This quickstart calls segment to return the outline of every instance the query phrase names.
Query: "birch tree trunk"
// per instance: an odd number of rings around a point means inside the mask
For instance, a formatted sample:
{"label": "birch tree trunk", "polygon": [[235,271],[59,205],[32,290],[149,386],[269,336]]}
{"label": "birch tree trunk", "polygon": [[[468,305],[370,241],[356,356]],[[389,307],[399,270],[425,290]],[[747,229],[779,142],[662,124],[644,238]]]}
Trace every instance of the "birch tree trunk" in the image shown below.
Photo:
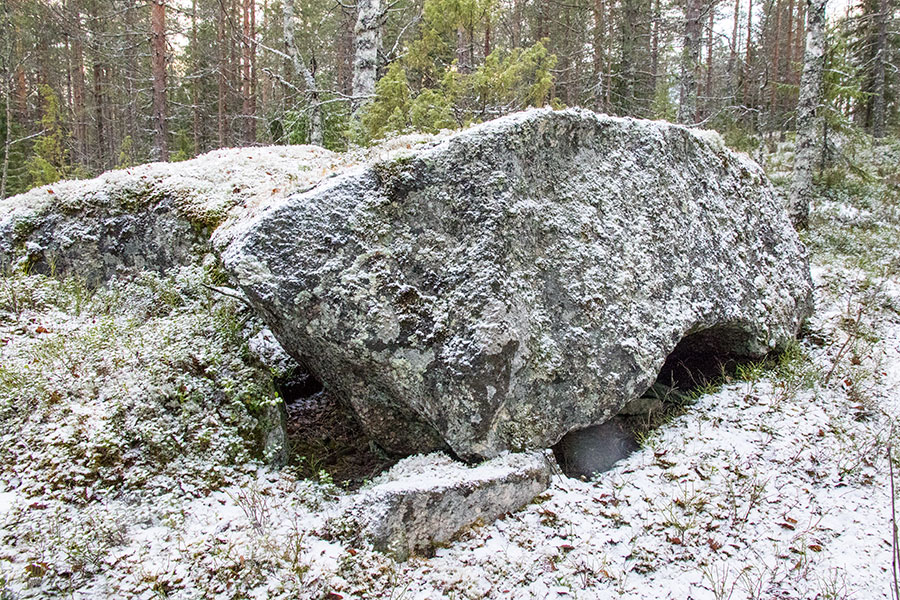
{"label": "birch tree trunk", "polygon": [[294,29],[294,12],[292,0],[284,0],[283,5],[283,34],[288,57],[295,75],[303,79],[306,90],[306,95],[309,106],[309,144],[324,146],[324,124],[314,76],[303,60],[296,45]]}
{"label": "birch tree trunk", "polygon": [[680,99],[677,117],[678,122],[686,124],[695,124],[697,114],[697,66],[699,61],[701,33],[701,21],[700,0],[686,0],[683,50],[682,48],[679,94]]}
{"label": "birch tree trunk", "polygon": [[153,118],[155,126],[154,153],[157,160],[168,161],[167,130],[166,83],[166,46],[165,23],[165,5],[164,0],[151,0],[151,56],[153,88]]}
{"label": "birch tree trunk", "polygon": [[821,130],[819,123],[821,116],[819,109],[822,98],[822,87],[825,56],[825,11],[827,0],[806,0],[807,10],[807,37],[797,110],[797,136],[793,179],[790,192],[789,209],[792,220],[797,228],[805,228],[808,222],[809,207],[813,189],[812,177],[819,150],[816,140],[817,134]]}
{"label": "birch tree trunk", "polygon": [[378,53],[381,43],[381,30],[380,25],[382,13],[380,0],[357,0],[358,15],[355,27],[355,55],[353,64],[352,93],[351,108],[354,113],[374,95],[377,72]]}

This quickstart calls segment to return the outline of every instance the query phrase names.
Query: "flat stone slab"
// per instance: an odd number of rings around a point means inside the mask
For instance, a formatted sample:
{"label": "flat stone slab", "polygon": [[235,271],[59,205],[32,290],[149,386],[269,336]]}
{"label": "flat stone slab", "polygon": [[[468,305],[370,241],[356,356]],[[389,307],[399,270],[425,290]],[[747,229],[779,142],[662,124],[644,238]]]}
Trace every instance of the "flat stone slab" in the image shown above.
{"label": "flat stone slab", "polygon": [[348,500],[339,517],[331,521],[330,528],[358,535],[371,542],[376,549],[402,560],[417,554],[429,554],[435,545],[447,542],[464,529],[475,524],[486,524],[509,512],[519,510],[548,488],[550,483],[552,458],[542,452],[503,455],[472,468],[441,453],[415,456],[403,460]]}

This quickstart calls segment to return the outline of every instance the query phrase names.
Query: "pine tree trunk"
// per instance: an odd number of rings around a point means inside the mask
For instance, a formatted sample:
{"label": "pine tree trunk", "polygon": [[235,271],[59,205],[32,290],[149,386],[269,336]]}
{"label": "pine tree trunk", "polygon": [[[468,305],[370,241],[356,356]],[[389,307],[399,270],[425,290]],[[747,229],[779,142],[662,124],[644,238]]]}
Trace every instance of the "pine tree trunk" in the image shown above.
{"label": "pine tree trunk", "polygon": [[357,0],[358,14],[354,32],[355,36],[355,55],[353,63],[352,92],[351,108],[354,113],[374,95],[378,62],[378,53],[381,43],[381,0]]}
{"label": "pine tree trunk", "polygon": [[[94,106],[97,136],[96,145],[96,162],[101,171],[108,166],[106,156],[106,143],[104,99],[102,84],[103,65],[96,61],[93,66],[93,72]],[[100,60],[97,57],[95,61]]]}
{"label": "pine tree trunk", "polygon": [[0,171],[0,202],[6,198],[6,193],[10,153],[12,142],[12,91],[14,74],[10,72],[14,59],[14,46],[10,33],[15,30],[12,28],[10,7],[8,3],[4,3],[4,19],[3,26],[8,33],[4,36],[5,46],[3,59],[5,63],[2,73],[4,78],[2,84],[5,114],[5,129],[3,161]]}
{"label": "pine tree trunk", "polygon": [[[517,48],[522,46],[522,24],[524,19],[523,14],[523,5],[526,0],[513,0],[513,10],[511,28],[511,48]],[[602,0],[595,0],[596,3]]]}
{"label": "pine tree trunk", "polygon": [[[729,76],[729,85],[733,86],[735,82],[735,75],[737,71],[737,55],[739,44],[738,40],[740,20],[740,0],[735,0],[733,12],[733,27],[730,41],[729,50],[728,72]],[[731,88],[736,90],[736,87]]]}
{"label": "pine tree trunk", "polygon": [[751,104],[750,89],[750,82],[752,70],[752,32],[753,10],[753,0],[748,0],[748,10],[746,36],[745,60],[741,70],[743,79],[743,105],[748,108]]}
{"label": "pine tree trunk", "polygon": [[819,132],[821,115],[818,109],[822,99],[822,87],[825,58],[825,11],[827,0],[807,0],[807,29],[806,46],[797,111],[797,136],[794,171],[790,194],[789,208],[792,220],[798,228],[805,228],[808,221],[809,207],[813,189],[813,171],[817,162],[818,145],[816,139]]}
{"label": "pine tree trunk", "polygon": [[[124,126],[127,135],[134,136],[139,129],[140,98],[139,87],[136,83],[141,79],[141,72],[139,56],[140,44],[129,43],[125,49],[124,58],[126,73],[126,78],[124,87],[126,95],[126,119]],[[139,11],[139,0],[126,0],[125,22],[127,30],[132,33],[130,37],[143,37],[135,18]]]}
{"label": "pine tree trunk", "polygon": [[535,42],[540,41],[546,37],[547,37],[547,32],[546,23],[547,19],[545,13],[545,6],[548,0],[535,0],[535,8],[537,12],[536,18],[537,18],[535,30]]}
{"label": "pine tree trunk", "polygon": [[484,50],[484,57],[487,58],[491,54],[492,48],[492,23],[489,11],[485,18],[485,27]]}
{"label": "pine tree trunk", "polygon": [[6,120],[5,129],[4,150],[2,168],[2,173],[0,173],[0,202],[6,198],[6,192],[8,177],[9,160],[12,142],[12,124],[13,116],[11,107],[12,103],[12,98],[8,80],[4,85],[5,116]]}
{"label": "pine tree trunk", "polygon": [[680,123],[693,124],[697,121],[697,66],[699,61],[701,30],[700,0],[686,0],[683,46],[681,60],[679,106],[677,118]]}
{"label": "pine tree trunk", "polygon": [[467,59],[468,55],[467,49],[468,45],[466,39],[466,29],[461,25],[457,27],[456,36],[456,47],[457,67],[458,73],[469,73],[470,69]]}
{"label": "pine tree trunk", "polygon": [[251,111],[251,46],[250,41],[251,37],[250,22],[250,6],[254,0],[243,0],[242,7],[242,30],[241,45],[242,49],[241,72],[241,92],[242,100],[243,136],[245,144],[249,144],[253,141],[250,136],[250,123],[253,118]]}
{"label": "pine tree trunk", "polygon": [[605,87],[603,74],[604,68],[604,38],[606,23],[604,0],[594,0],[593,5],[594,26],[593,33],[593,80],[597,90],[597,99],[596,106],[597,110],[601,110],[605,109],[604,96]]}
{"label": "pine tree trunk", "polygon": [[639,0],[622,0],[621,34],[620,65],[620,84],[616,86],[619,93],[619,99],[616,113],[622,115],[634,114],[635,109],[635,91],[636,77],[639,67],[636,62],[638,40],[636,34],[636,26],[640,25],[639,11],[637,5]]}
{"label": "pine tree trunk", "polygon": [[154,159],[161,161],[168,161],[168,147],[166,83],[166,45],[165,22],[165,5],[164,0],[151,0],[151,62],[153,97],[154,143]]}
{"label": "pine tree trunk", "polygon": [[217,25],[218,77],[217,112],[218,145],[220,148],[228,146],[228,132],[226,116],[227,108],[227,82],[226,59],[225,30],[225,5],[220,3],[218,12]]}
{"label": "pine tree trunk", "polygon": [[776,20],[773,36],[773,54],[772,61],[770,65],[771,72],[769,81],[770,87],[769,109],[771,125],[772,130],[776,129],[778,98],[778,87],[780,80],[780,51],[782,20],[782,5],[781,0],[776,0],[775,6]]}
{"label": "pine tree trunk", "polygon": [[[783,75],[783,81],[789,84],[793,82],[794,40],[794,0],[788,0],[787,17],[787,37],[785,47],[785,57]],[[792,95],[783,93],[781,95],[782,99],[781,104],[785,105]],[[787,106],[783,106],[784,110],[781,112],[787,112]]]}
{"label": "pine tree trunk", "polygon": [[29,120],[29,109],[27,99],[29,95],[25,71],[23,67],[19,66],[16,71],[16,105],[23,120]]}
{"label": "pine tree trunk", "polygon": [[336,80],[338,91],[343,94],[348,96],[352,95],[352,86],[355,36],[354,31],[356,20],[351,10],[341,4],[340,24],[337,31],[336,46]]}
{"label": "pine tree trunk", "polygon": [[[199,92],[200,86],[198,81],[194,80],[191,85],[192,121],[193,151],[195,155],[201,154],[200,127],[201,120]],[[192,57],[196,63],[199,50],[197,32],[197,0],[192,0],[191,23],[191,45]],[[198,65],[194,65],[195,72],[199,72]]]}
{"label": "pine tree trunk", "polygon": [[570,107],[573,103],[572,66],[571,23],[571,10],[568,5],[564,8],[560,8],[565,12],[563,27],[562,52],[558,52],[559,60],[560,73],[564,79],[558,77],[558,82],[562,89],[562,93],[564,104]]}
{"label": "pine tree trunk", "polygon": [[657,88],[659,65],[659,34],[661,17],[660,0],[652,0],[652,14],[651,37],[651,66],[650,64],[651,74],[652,88],[655,94]]}
{"label": "pine tree trunk", "polygon": [[250,5],[250,34],[251,38],[250,43],[250,117],[248,125],[248,137],[251,143],[255,143],[257,135],[257,119],[256,121],[257,107],[258,79],[257,72],[257,49],[256,8],[256,0],[251,0]]}
{"label": "pine tree trunk", "polygon": [[713,55],[714,33],[714,16],[715,12],[713,4],[708,9],[708,27],[707,50],[706,73],[706,81],[704,93],[704,115],[708,117],[711,113],[712,92],[713,82],[712,78],[713,72]]}
{"label": "pine tree trunk", "polygon": [[85,109],[85,87],[83,43],[80,28],[80,15],[76,10],[76,30],[72,39],[73,76],[72,86],[74,126],[73,131],[75,139],[76,156],[79,163],[87,163],[87,129]]}
{"label": "pine tree trunk", "polygon": [[[806,14],[805,12],[806,4],[805,0],[798,0],[797,5],[797,10],[795,43],[795,47],[793,54],[798,62],[802,60],[804,56],[805,48],[806,30],[805,26],[806,22]],[[802,71],[802,63],[794,73],[794,82],[799,86],[799,82]]]}
{"label": "pine tree trunk", "polygon": [[888,12],[886,0],[878,0],[878,13],[875,17],[877,21],[876,48],[873,64],[872,106],[871,129],[874,138],[879,139],[885,137],[885,114],[886,110],[885,85],[885,65],[888,48],[887,23],[890,18]]}

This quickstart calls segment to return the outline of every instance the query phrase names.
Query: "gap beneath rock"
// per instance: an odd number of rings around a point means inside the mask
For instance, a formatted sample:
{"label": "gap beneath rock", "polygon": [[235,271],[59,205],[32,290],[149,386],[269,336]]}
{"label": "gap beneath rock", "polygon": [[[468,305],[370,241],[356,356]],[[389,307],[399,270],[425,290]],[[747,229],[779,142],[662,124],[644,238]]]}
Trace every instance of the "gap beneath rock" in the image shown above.
{"label": "gap beneath rock", "polygon": [[335,483],[354,489],[397,462],[379,450],[365,433],[353,411],[328,392],[316,378],[298,369],[275,382],[284,401],[287,415],[288,464],[296,469],[303,478],[318,479],[329,477]]}
{"label": "gap beneath rock", "polygon": [[639,441],[663,424],[675,417],[685,413],[698,395],[709,392],[734,376],[738,366],[747,362],[751,358],[733,353],[730,349],[743,347],[745,339],[743,332],[729,327],[716,327],[685,336],[676,346],[667,358],[654,383],[641,397],[629,402],[621,413],[604,423],[568,433],[552,449],[561,469],[567,476],[586,479],[610,469],[619,461],[629,456],[640,447]]}

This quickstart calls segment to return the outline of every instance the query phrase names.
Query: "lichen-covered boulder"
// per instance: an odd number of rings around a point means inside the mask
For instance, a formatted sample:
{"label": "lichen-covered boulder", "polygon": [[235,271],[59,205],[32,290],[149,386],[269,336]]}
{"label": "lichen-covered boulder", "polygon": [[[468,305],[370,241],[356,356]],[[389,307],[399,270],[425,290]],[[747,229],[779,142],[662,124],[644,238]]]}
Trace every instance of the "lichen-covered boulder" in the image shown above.
{"label": "lichen-covered boulder", "polygon": [[252,212],[257,205],[288,194],[324,177],[340,155],[312,146],[279,146],[267,148],[221,149],[180,163],[155,163],[111,171],[91,180],[58,182],[0,201],[0,268],[79,277],[92,288],[103,284],[122,269],[147,270],[164,273],[175,267],[199,262],[210,249],[208,242],[212,231],[230,218]]}
{"label": "lichen-covered boulder", "polygon": [[811,308],[811,283],[806,253],[759,166],[745,156],[726,150],[718,136],[664,123],[608,117],[581,110],[554,111],[543,109],[513,115],[469,129],[403,159],[378,162],[320,184],[317,188],[275,203],[236,230],[222,259],[285,349],[305,364],[334,392],[353,405],[370,434],[389,451],[409,453],[447,446],[464,458],[492,457],[505,450],[549,447],[569,431],[604,422],[652,384],[669,353],[687,336],[695,349],[749,356],[762,355],[792,339]]}

